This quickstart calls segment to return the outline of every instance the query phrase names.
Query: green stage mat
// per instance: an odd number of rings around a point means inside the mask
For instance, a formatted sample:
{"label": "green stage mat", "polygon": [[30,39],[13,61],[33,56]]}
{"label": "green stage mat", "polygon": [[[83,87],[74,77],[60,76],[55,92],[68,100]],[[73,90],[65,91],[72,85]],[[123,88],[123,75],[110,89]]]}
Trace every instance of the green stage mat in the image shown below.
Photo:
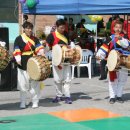
{"label": "green stage mat", "polygon": [[20,116],[8,117],[0,118],[0,130],[94,130],[86,126],[75,123],[72,123],[62,119],[52,116],[48,114],[34,114],[36,115],[32,115]]}
{"label": "green stage mat", "polygon": [[81,125],[86,126],[93,129],[94,130],[130,130],[130,117],[121,117],[117,118],[112,118],[97,120],[86,121],[78,122],[77,123]]}

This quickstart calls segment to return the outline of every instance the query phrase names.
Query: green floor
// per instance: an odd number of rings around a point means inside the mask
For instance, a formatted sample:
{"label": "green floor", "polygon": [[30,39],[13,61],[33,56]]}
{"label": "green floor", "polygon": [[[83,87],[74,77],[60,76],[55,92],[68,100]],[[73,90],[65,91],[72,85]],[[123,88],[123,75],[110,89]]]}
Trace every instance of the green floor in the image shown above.
{"label": "green floor", "polygon": [[130,130],[130,117],[121,117],[117,118],[111,118],[99,120],[88,121],[78,122],[80,124],[84,126],[86,126],[92,128],[94,130]]}
{"label": "green floor", "polygon": [[0,122],[2,120],[16,120],[16,122],[2,124],[1,122],[0,125],[0,130],[93,130],[91,129],[86,129],[86,126],[83,126],[79,124],[71,123],[62,119],[60,119],[56,117],[52,116],[48,114],[38,114],[36,115],[22,116],[10,117],[4,118],[0,118]]}
{"label": "green floor", "polygon": [[[48,114],[34,114],[36,115],[18,116],[12,117],[0,118],[0,130],[130,130],[130,117],[124,117],[114,118],[98,120],[86,121],[79,122],[73,123],[67,121],[50,115]],[[5,122],[9,120],[13,120],[12,121],[11,123],[7,122],[7,123]],[[2,123],[2,121],[4,122],[6,123]]]}

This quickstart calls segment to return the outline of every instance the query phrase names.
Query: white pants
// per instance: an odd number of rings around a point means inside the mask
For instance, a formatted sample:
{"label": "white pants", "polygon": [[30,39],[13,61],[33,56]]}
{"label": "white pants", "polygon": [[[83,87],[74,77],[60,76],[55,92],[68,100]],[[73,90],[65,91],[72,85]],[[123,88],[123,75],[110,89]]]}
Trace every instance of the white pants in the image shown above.
{"label": "white pants", "polygon": [[60,97],[64,95],[63,94],[67,97],[70,97],[70,91],[71,77],[71,67],[68,65],[62,65],[62,69],[60,70],[57,66],[53,66],[53,72],[55,84],[56,90],[56,96]]}
{"label": "white pants", "polygon": [[120,72],[116,72],[117,76],[117,79],[114,80],[114,82],[111,82],[109,78],[109,94],[110,98],[115,98],[117,96],[118,97],[122,97],[123,91],[123,87],[125,84],[127,80],[128,74],[128,70],[122,70],[122,69],[118,71]]}
{"label": "white pants", "polygon": [[40,86],[38,81],[30,80],[29,76],[26,71],[22,70],[18,68],[18,83],[17,87],[19,91],[20,89],[20,99],[22,103],[22,101],[25,102],[27,93],[28,91],[31,95],[33,104],[35,102],[39,103],[37,102],[39,102],[40,94]]}

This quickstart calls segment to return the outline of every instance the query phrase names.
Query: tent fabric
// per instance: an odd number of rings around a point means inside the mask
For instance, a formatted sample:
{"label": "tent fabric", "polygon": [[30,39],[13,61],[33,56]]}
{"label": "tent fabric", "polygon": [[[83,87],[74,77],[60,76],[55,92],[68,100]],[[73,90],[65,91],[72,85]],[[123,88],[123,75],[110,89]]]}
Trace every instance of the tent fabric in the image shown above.
{"label": "tent fabric", "polygon": [[31,9],[29,9],[24,3],[22,6],[22,10],[24,14],[126,14],[130,13],[130,0],[57,0],[39,0],[39,4],[37,4],[35,8]]}

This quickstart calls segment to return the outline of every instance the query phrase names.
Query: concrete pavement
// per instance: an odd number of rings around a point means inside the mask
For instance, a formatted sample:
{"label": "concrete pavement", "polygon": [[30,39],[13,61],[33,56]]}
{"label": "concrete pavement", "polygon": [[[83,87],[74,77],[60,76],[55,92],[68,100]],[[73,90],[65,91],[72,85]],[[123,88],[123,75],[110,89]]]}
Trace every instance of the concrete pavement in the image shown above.
{"label": "concrete pavement", "polygon": [[[103,80],[103,81],[98,80],[99,77],[98,76],[96,77],[91,78],[93,79],[88,79],[88,77],[76,78],[72,81],[71,93],[73,102],[73,104],[65,104],[64,102],[56,103],[56,104],[51,102],[53,97],[55,97],[55,90],[53,82],[53,78],[48,78],[48,79],[44,81],[45,87],[42,91],[42,94],[39,106],[40,107],[36,109],[32,109],[30,103],[27,109],[19,109],[19,91],[0,92],[0,117],[12,116],[17,115],[23,115],[39,113],[46,113],[55,111],[66,110],[70,110],[84,108],[98,108],[110,111],[114,113],[120,114],[124,116],[130,116],[130,75],[124,89],[124,94],[123,96],[125,100],[126,101],[122,104],[116,102],[115,104],[109,104],[108,90],[108,82],[107,80]],[[28,101],[30,101],[29,95],[28,95]]]}

